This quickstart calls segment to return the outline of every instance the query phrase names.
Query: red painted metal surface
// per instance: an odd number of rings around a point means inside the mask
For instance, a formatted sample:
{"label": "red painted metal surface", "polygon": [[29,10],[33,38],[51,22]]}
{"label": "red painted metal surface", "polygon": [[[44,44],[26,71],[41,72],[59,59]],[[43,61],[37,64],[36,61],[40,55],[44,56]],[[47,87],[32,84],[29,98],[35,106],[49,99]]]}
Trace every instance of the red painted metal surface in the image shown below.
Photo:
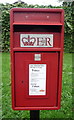
{"label": "red painted metal surface", "polygon": [[[56,9],[30,8],[12,8],[10,14],[10,37],[11,59],[11,70],[12,90],[12,108],[15,110],[56,110],[60,108],[61,97],[62,79],[62,71],[63,53],[64,33],[64,13],[63,9]],[[46,95],[35,95],[30,96],[29,93],[29,64],[46,64]],[[53,47],[32,47],[20,47],[20,34],[53,34]],[[34,59],[34,55],[37,54],[41,54],[41,60],[39,61],[35,61]]]}

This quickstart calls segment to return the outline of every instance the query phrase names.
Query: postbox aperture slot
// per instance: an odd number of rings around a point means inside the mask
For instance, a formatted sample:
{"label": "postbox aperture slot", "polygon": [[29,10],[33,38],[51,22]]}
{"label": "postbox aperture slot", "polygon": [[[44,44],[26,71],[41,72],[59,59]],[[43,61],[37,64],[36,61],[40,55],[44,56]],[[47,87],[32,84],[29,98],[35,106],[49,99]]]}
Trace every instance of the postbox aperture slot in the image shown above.
{"label": "postbox aperture slot", "polygon": [[32,32],[30,31],[35,32],[61,32],[61,27],[63,26],[57,25],[59,26],[55,25],[14,25],[13,27],[15,28],[13,29],[15,33],[16,32]]}

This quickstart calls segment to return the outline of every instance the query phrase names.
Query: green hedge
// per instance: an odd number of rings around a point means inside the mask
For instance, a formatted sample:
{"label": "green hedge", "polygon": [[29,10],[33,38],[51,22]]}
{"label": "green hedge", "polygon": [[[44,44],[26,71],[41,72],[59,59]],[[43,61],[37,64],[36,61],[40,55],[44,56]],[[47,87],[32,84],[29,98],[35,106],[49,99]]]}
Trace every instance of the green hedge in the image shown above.
{"label": "green hedge", "polygon": [[72,12],[72,9],[70,4],[68,7],[68,4],[63,3],[63,6],[61,7],[60,6],[56,7],[52,7],[51,5],[47,6],[43,6],[42,4],[42,6],[36,5],[28,5],[24,3],[25,4],[18,2],[20,3],[13,4],[9,4],[7,3],[6,5],[2,4],[0,4],[0,10],[2,13],[2,17],[0,19],[0,24],[2,21],[2,35],[1,39],[2,37],[2,42],[0,42],[1,45],[2,43],[2,51],[4,51],[5,52],[10,50],[10,9],[15,7],[18,8],[16,7],[26,8],[63,8],[65,11],[65,37],[64,44],[64,48],[66,52],[72,52],[73,51],[72,44],[72,40],[73,42],[72,38],[71,34],[72,36],[72,30],[73,32],[71,24],[72,14],[71,16]]}

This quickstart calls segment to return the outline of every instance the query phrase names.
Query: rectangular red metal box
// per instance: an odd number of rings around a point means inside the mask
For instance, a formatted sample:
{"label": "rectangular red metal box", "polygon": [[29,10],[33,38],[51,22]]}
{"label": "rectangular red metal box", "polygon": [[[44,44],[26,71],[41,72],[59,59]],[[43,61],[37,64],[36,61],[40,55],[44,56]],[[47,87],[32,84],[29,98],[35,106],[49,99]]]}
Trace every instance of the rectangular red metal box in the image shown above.
{"label": "rectangular red metal box", "polygon": [[36,8],[12,8],[10,12],[10,38],[11,62],[11,70],[12,90],[12,108],[15,110],[56,110],[60,108],[62,79],[62,69],[63,53],[64,33],[64,13],[63,9],[56,9]]}

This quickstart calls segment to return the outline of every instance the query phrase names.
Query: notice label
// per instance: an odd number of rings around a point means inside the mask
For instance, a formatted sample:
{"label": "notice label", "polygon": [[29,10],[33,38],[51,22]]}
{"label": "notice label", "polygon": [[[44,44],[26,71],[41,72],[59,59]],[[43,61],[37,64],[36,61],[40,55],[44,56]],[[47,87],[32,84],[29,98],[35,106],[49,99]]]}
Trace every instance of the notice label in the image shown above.
{"label": "notice label", "polygon": [[46,64],[29,64],[29,95],[46,95]]}
{"label": "notice label", "polygon": [[35,62],[36,61],[40,61],[41,59],[41,54],[35,54],[34,57]]}

